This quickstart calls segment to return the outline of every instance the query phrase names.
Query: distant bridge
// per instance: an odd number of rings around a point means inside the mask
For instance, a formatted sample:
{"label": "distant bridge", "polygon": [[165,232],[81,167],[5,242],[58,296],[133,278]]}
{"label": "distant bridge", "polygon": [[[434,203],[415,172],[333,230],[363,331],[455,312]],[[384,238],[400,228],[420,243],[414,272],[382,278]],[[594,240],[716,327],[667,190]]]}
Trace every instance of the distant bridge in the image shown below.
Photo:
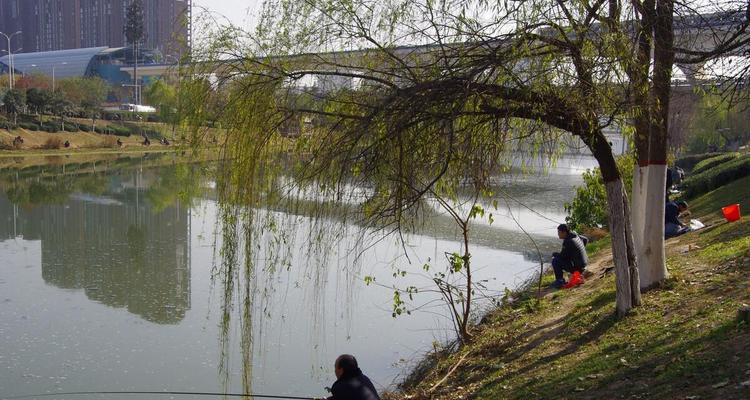
{"label": "distant bridge", "polygon": [[[733,35],[737,26],[747,22],[747,13],[742,11],[695,15],[676,18],[674,22],[675,42],[676,48],[683,49],[694,52],[705,52],[714,49]],[[340,66],[355,65],[357,60],[381,51],[372,49],[363,49],[359,50],[326,52],[285,56],[280,58],[297,62],[301,67],[307,64],[312,65],[321,63]],[[143,77],[153,77],[173,75],[178,71],[178,64],[150,64],[138,67],[138,76]],[[317,79],[312,86],[317,87],[324,91],[345,87],[352,87],[353,79],[341,76],[330,76]],[[683,73],[688,84],[693,85],[701,82],[706,62],[691,64],[675,64]],[[418,46],[400,46],[389,49],[394,55],[401,57],[413,57],[439,49],[439,45],[422,45]],[[216,64],[215,71],[220,72],[229,65],[241,63],[239,59],[229,59]],[[736,49],[725,54],[725,56],[737,56],[748,57],[747,49]],[[133,66],[123,66],[120,71],[132,76]],[[462,46],[468,43],[445,44],[445,46]],[[750,34],[746,33],[739,40],[750,39]],[[593,30],[598,30],[596,25]]]}

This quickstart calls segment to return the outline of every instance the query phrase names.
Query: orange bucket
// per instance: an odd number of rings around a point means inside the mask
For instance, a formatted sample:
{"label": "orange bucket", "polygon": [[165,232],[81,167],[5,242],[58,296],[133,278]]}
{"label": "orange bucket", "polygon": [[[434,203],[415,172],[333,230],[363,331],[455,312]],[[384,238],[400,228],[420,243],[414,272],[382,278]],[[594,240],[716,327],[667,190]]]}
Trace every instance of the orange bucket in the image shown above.
{"label": "orange bucket", "polygon": [[737,221],[741,218],[740,209],[740,204],[734,204],[722,208],[722,212],[726,220],[729,222]]}

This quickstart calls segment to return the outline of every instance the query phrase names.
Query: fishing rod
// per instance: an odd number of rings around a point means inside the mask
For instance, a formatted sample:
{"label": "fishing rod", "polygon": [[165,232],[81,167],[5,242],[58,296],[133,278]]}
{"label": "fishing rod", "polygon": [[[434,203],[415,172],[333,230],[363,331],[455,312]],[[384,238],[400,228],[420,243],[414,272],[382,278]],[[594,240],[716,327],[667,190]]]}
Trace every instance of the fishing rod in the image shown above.
{"label": "fishing rod", "polygon": [[231,397],[254,398],[280,399],[301,400],[311,400],[324,399],[324,397],[306,397],[277,395],[255,394],[223,393],[213,392],[196,392],[174,391],[81,391],[77,392],[65,392],[38,394],[24,395],[5,397],[0,397],[0,400],[6,400],[27,399],[41,397],[61,396],[84,395],[115,395],[119,394],[126,395],[182,395],[205,396],[218,396]]}

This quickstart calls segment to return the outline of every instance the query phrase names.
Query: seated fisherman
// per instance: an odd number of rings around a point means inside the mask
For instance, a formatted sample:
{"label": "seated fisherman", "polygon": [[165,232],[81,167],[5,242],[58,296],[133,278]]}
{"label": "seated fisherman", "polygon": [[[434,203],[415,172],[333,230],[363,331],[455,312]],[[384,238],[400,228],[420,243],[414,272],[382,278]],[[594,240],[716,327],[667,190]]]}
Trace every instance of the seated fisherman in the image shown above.
{"label": "seated fisherman", "polygon": [[690,227],[680,221],[679,216],[683,212],[687,211],[688,207],[687,203],[684,201],[672,201],[665,204],[665,238],[676,237],[689,231]]}
{"label": "seated fisherman", "polygon": [[351,355],[345,354],[338,357],[335,362],[334,368],[337,381],[332,385],[331,390],[332,396],[328,397],[327,400],[381,400],[373,384],[368,377],[364,375],[358,366],[357,360]]}
{"label": "seated fisherman", "polygon": [[562,288],[566,283],[563,274],[563,270],[571,273],[580,272],[582,275],[588,261],[585,245],[589,242],[587,238],[570,230],[566,224],[562,224],[558,226],[558,237],[563,240],[561,252],[553,254],[552,264],[556,279],[552,286],[556,288]]}

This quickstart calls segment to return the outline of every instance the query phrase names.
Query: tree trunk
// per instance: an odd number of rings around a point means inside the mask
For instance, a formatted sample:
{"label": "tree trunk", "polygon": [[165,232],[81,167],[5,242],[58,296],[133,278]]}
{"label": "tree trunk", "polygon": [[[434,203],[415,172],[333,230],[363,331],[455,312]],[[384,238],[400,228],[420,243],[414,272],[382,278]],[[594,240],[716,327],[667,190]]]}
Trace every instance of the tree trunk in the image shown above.
{"label": "tree trunk", "polygon": [[633,287],[639,287],[638,274],[632,272],[637,266],[637,255],[633,246],[632,229],[630,225],[627,194],[624,188],[623,182],[610,146],[601,132],[595,132],[589,140],[584,139],[599,164],[607,193],[608,215],[616,277],[616,310],[618,317],[622,317],[628,313],[632,307],[640,304],[640,295],[633,293]]}
{"label": "tree trunk", "polygon": [[633,176],[631,216],[630,214],[633,242],[638,262],[640,280],[648,279],[648,272],[643,269],[644,263],[647,263],[646,256],[643,251],[643,242],[645,218],[646,196],[646,168],[638,165],[634,168]]}
{"label": "tree trunk", "polygon": [[626,230],[625,226],[628,222],[625,217],[624,199],[623,195],[624,191],[622,180],[619,178],[605,183],[609,208],[609,220],[610,232],[612,240],[613,260],[615,265],[616,283],[616,310],[618,317],[622,317],[626,315],[633,306],[630,271],[630,267],[628,263],[628,256],[626,234]]}
{"label": "tree trunk", "polygon": [[647,185],[645,221],[643,235],[642,250],[646,257],[640,262],[644,265],[640,269],[645,272],[641,277],[641,289],[647,289],[666,279],[668,275],[665,262],[664,235],[664,224],[666,173],[666,164],[650,164],[647,168]]}
{"label": "tree trunk", "polygon": [[658,284],[668,277],[665,260],[664,237],[664,218],[666,191],[666,165],[668,141],[668,127],[671,80],[674,57],[673,41],[674,43],[673,24],[674,0],[657,0],[655,11],[654,38],[654,65],[651,97],[653,106],[649,129],[646,207],[643,250],[648,262],[642,268],[649,275],[641,277],[641,288],[648,288]]}
{"label": "tree trunk", "polygon": [[625,234],[627,249],[628,262],[630,274],[631,299],[633,307],[640,306],[642,303],[640,287],[640,281],[639,266],[636,249],[634,245],[633,230],[632,225],[627,223],[627,222],[632,220],[631,216],[631,212],[628,201],[627,192],[623,190],[623,204],[625,215]]}

